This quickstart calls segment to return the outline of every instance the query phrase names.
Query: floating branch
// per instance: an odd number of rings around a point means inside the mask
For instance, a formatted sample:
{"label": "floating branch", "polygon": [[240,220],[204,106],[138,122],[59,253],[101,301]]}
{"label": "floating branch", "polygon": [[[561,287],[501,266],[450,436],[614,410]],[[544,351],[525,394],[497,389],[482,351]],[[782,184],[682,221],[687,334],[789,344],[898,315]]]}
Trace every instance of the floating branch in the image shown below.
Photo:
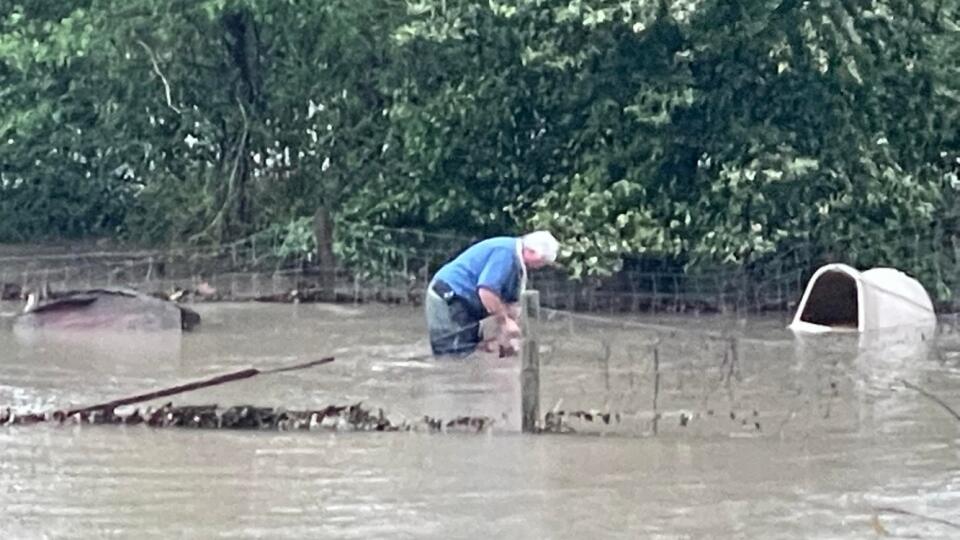
{"label": "floating branch", "polygon": [[879,507],[874,510],[879,513],[888,513],[914,517],[931,522],[940,524],[949,527],[960,530],[960,523],[955,522],[935,517],[925,515],[894,507]]}
{"label": "floating branch", "polygon": [[53,413],[55,418],[66,417],[96,411],[112,411],[118,407],[153,400],[202,388],[214,386],[263,374],[284,372],[304,369],[335,361],[333,357],[326,357],[321,359],[284,367],[262,370],[255,368],[250,368],[176,386],[128,397],[90,406]]}
{"label": "floating branch", "polygon": [[902,384],[906,387],[916,391],[944,408],[949,414],[959,421],[960,421],[960,414],[940,398],[931,393],[926,390],[903,379],[899,379]]}

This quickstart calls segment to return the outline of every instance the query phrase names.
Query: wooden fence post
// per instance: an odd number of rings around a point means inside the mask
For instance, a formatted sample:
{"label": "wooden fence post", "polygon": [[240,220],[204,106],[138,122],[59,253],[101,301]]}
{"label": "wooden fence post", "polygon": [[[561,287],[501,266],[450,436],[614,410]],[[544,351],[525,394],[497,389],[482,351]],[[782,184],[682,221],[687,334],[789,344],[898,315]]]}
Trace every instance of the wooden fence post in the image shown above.
{"label": "wooden fence post", "polygon": [[539,292],[535,290],[530,290],[522,292],[521,303],[521,326],[522,334],[521,357],[521,396],[522,418],[521,428],[523,433],[532,433],[537,431],[540,412],[540,366],[538,328],[540,316],[540,301]]}

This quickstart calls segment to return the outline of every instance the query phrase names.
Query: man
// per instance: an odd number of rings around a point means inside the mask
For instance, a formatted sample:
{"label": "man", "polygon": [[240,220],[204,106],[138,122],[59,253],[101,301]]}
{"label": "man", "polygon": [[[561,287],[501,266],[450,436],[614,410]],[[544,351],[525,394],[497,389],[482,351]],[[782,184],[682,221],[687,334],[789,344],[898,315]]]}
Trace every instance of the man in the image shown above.
{"label": "man", "polygon": [[[471,246],[437,272],[428,288],[425,303],[427,321],[432,351],[436,355],[466,355],[481,347],[491,352],[499,339],[519,336],[518,311],[516,305],[525,286],[527,270],[540,268],[556,260],[559,243],[549,231],[536,231],[520,237],[497,237],[484,240]],[[483,336],[480,322],[489,317],[496,326],[500,336]]]}

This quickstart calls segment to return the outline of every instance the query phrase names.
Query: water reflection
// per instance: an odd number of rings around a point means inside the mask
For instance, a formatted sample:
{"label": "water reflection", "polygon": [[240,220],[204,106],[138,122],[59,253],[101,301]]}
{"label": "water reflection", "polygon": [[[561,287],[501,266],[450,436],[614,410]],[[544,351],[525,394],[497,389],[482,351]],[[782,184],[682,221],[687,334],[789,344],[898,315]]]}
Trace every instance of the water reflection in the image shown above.
{"label": "water reflection", "polygon": [[101,374],[136,372],[154,369],[159,366],[174,366],[178,365],[183,337],[180,330],[136,331],[94,330],[49,330],[26,328],[16,328],[13,335],[20,345],[22,358],[31,358],[68,359],[71,366],[80,367],[82,371],[91,371]]}

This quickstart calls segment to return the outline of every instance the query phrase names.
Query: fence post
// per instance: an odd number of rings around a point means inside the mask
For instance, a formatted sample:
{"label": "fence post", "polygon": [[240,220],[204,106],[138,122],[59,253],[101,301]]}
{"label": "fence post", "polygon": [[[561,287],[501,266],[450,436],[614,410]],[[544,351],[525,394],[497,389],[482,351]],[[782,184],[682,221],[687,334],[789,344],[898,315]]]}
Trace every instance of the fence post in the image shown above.
{"label": "fence post", "polygon": [[540,302],[539,291],[532,290],[522,292],[521,303],[521,326],[522,334],[521,357],[521,397],[522,419],[521,428],[524,433],[536,432],[540,413],[540,364],[539,351],[538,324],[540,317]]}

